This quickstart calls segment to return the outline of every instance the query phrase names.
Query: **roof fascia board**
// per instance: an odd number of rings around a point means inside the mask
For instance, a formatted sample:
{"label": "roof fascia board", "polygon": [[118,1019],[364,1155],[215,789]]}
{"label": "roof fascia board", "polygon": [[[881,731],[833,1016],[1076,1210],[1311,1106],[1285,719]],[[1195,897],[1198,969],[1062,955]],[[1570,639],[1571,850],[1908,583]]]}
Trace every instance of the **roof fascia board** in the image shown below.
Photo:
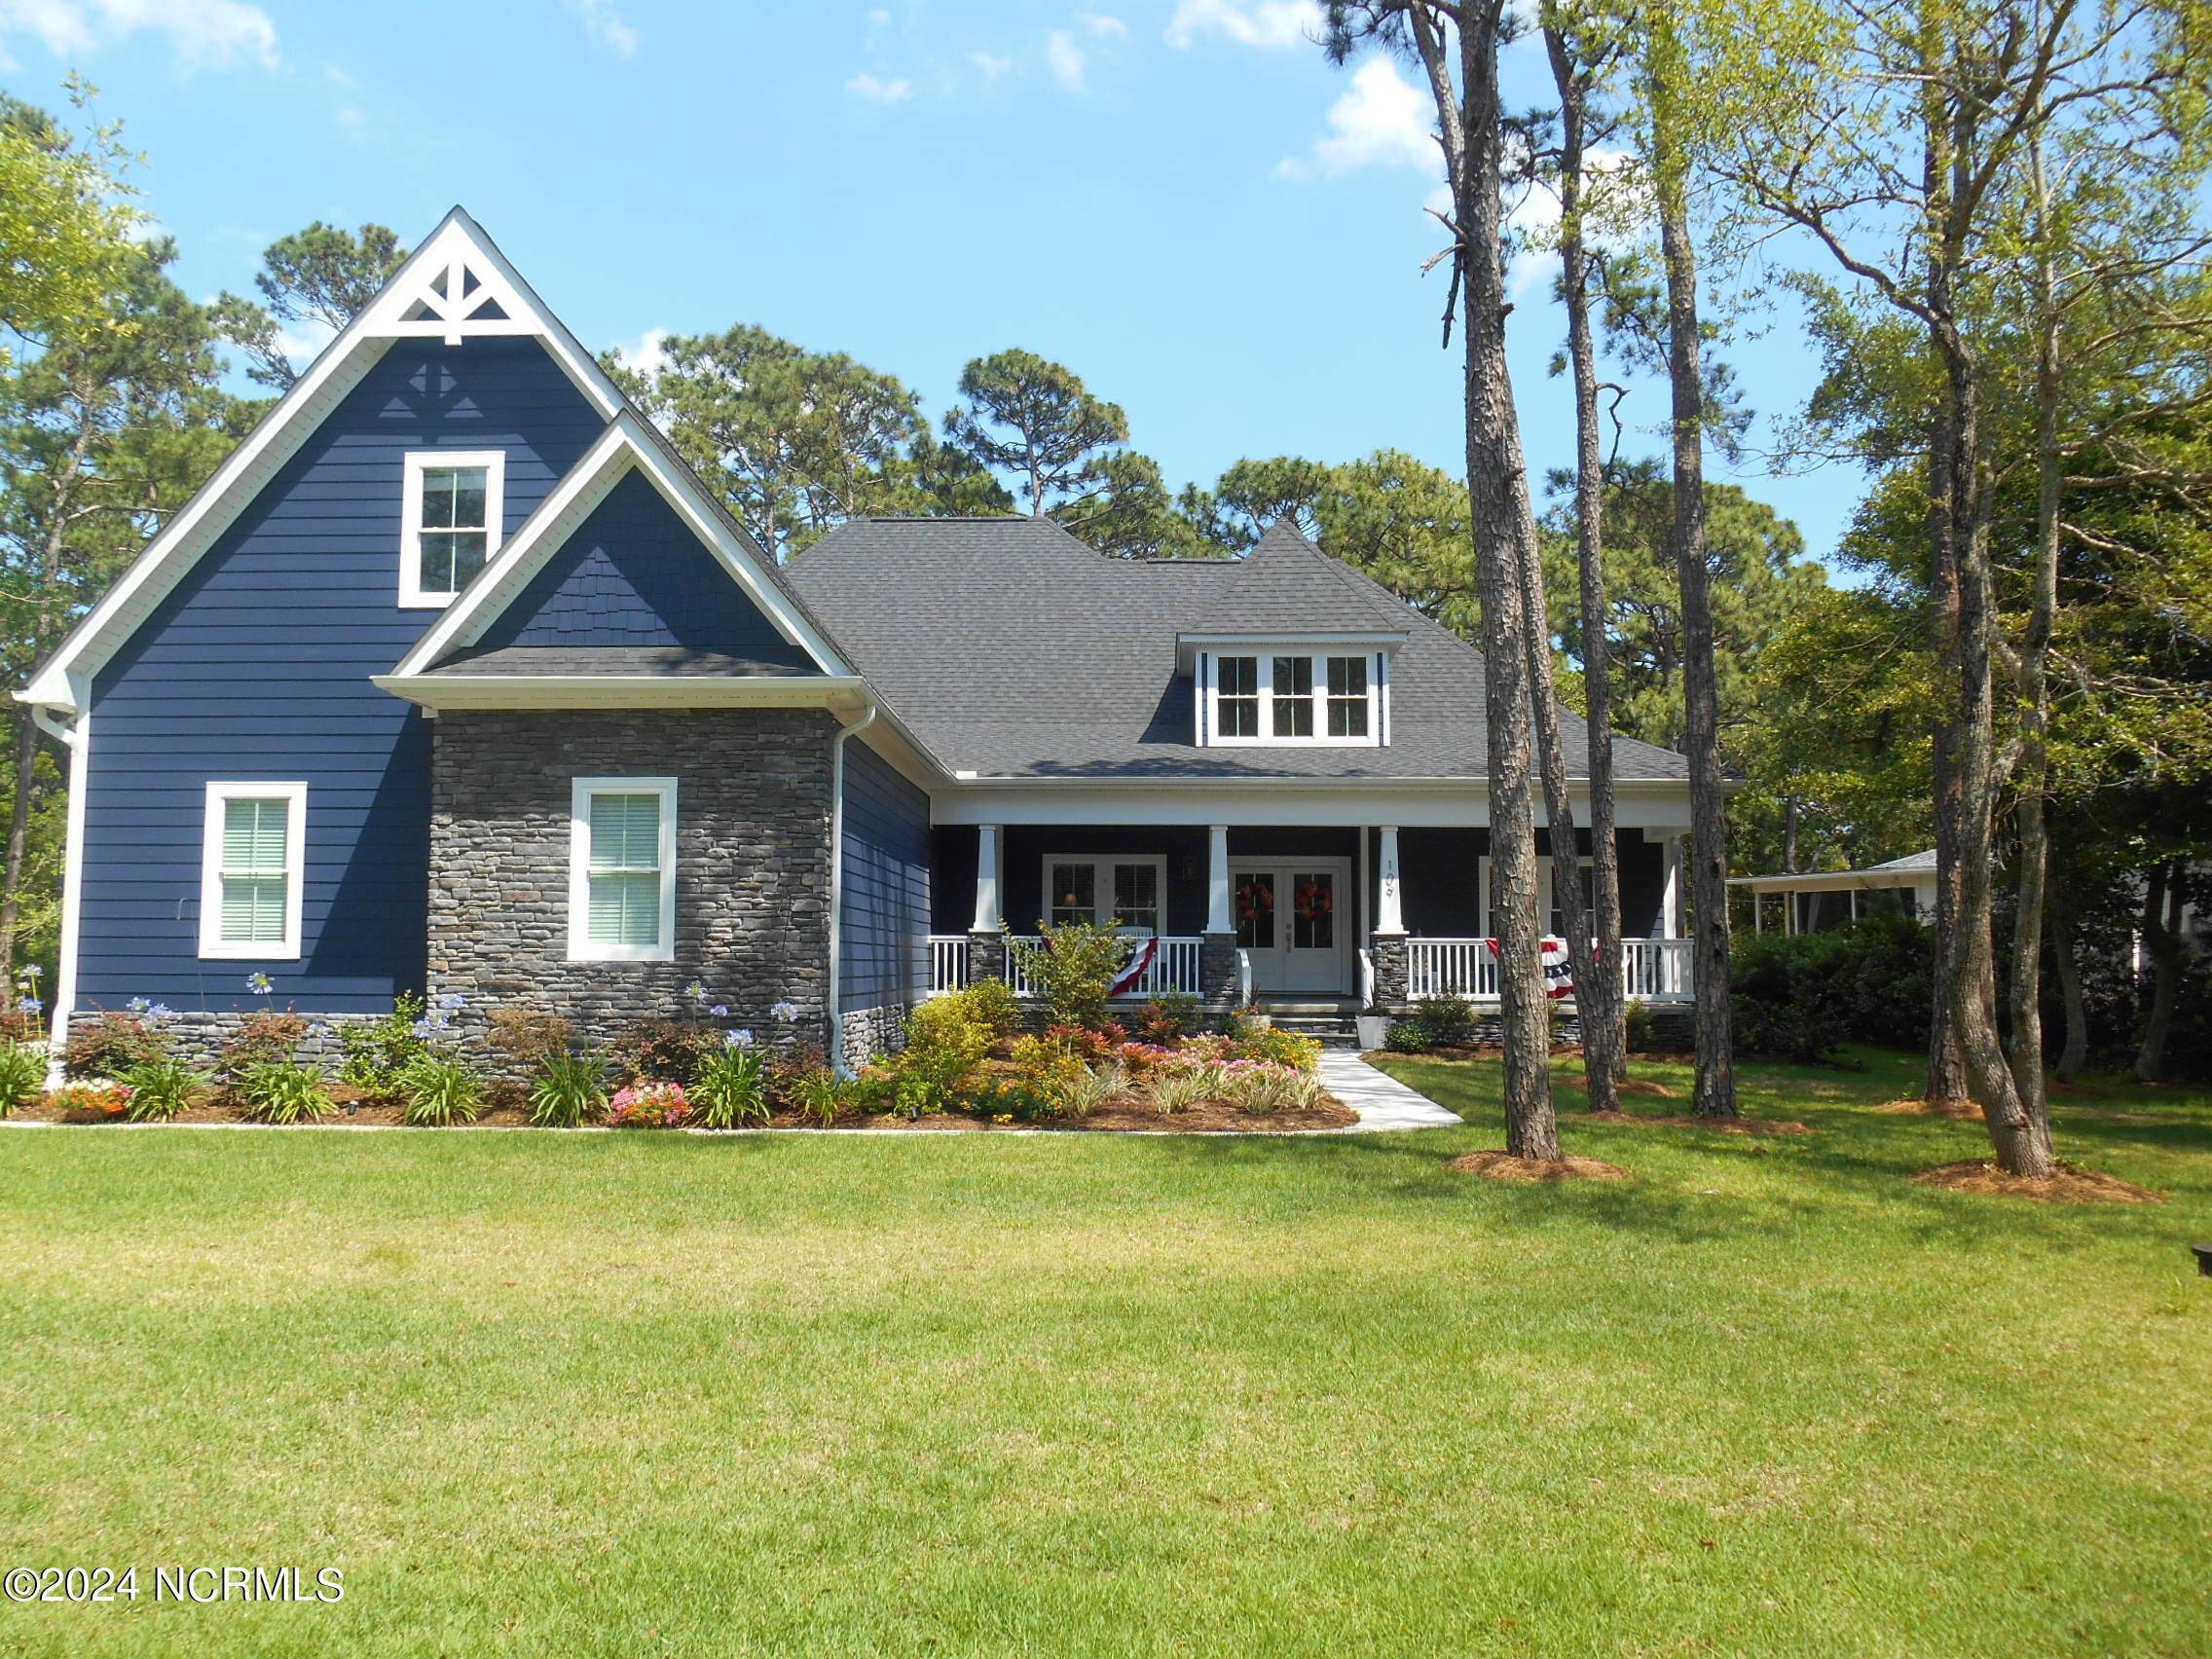
{"label": "roof fascia board", "polygon": [[728,708],[860,707],[872,700],[866,686],[858,677],[798,676],[535,675],[395,674],[371,677],[376,686],[426,709]]}
{"label": "roof fascia board", "polygon": [[[401,266],[377,296],[316,357],[304,374],[154,538],[33,677],[20,700],[47,707],[84,708],[92,679],[314,431],[321,421],[363,379],[395,339],[432,331],[445,338],[483,333],[536,334],[566,374],[607,419],[625,406],[619,392],[589,353],[548,310],[466,212],[456,205]],[[401,319],[425,274],[460,259],[473,260],[482,281],[487,268],[507,318],[504,323],[404,325]]]}

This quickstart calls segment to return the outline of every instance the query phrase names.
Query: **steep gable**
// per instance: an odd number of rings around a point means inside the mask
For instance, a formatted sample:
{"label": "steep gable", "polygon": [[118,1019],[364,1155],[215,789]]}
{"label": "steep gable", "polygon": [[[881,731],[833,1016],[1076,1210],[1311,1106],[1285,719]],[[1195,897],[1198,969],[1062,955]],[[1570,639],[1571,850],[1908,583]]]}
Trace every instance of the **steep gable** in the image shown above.
{"label": "steep gable", "polygon": [[733,581],[710,549],[642,473],[632,470],[549,554],[543,566],[475,642],[478,649],[675,647],[796,670],[815,667],[802,647],[785,639],[761,608]]}

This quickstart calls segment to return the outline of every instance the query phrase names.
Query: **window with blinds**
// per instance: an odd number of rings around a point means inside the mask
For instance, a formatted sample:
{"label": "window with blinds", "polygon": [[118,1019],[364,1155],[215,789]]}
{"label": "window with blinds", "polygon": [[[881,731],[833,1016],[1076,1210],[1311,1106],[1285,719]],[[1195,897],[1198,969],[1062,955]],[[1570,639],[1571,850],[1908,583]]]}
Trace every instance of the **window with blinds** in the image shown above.
{"label": "window with blinds", "polygon": [[659,944],[661,799],[657,793],[602,793],[592,794],[589,808],[588,936],[595,942],[640,947]]}
{"label": "window with blinds", "polygon": [[674,778],[579,778],[572,782],[569,955],[575,960],[673,961],[677,784]]}
{"label": "window with blinds", "polygon": [[303,845],[306,830],[306,784],[248,781],[206,785],[200,916],[200,956],[239,960],[295,960],[301,957]]}
{"label": "window with blinds", "polygon": [[286,933],[288,866],[289,802],[281,798],[231,798],[224,802],[221,865],[220,937],[226,943],[281,942]]}

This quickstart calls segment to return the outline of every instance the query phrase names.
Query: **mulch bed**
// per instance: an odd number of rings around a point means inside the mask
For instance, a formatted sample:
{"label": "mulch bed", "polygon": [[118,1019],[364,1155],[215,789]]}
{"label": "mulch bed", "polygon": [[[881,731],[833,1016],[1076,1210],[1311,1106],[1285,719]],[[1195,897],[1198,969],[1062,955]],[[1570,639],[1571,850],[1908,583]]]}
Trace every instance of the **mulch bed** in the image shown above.
{"label": "mulch bed", "polygon": [[1499,1149],[1464,1155],[1449,1161],[1447,1167],[1455,1171],[1473,1174],[1486,1179],[1519,1184],[1574,1179],[1604,1181],[1627,1180],[1628,1172],[1606,1162],[1582,1157],[1566,1157],[1555,1160],[1533,1160],[1519,1158]]}
{"label": "mulch bed", "polygon": [[[1618,1090],[1625,1094],[1638,1094],[1670,1099],[1678,1098],[1678,1092],[1670,1087],[1648,1080],[1624,1077],[1618,1080]],[[1585,1075],[1560,1075],[1555,1081],[1564,1087],[1580,1089],[1587,1091],[1590,1086]]]}
{"label": "mulch bed", "polygon": [[1751,1136],[1766,1135],[1798,1136],[1817,1133],[1813,1127],[1795,1121],[1774,1121],[1743,1118],[1712,1119],[1691,1115],[1649,1115],[1608,1111],[1583,1114],[1574,1121],[1646,1126],[1707,1129],[1721,1133]]}
{"label": "mulch bed", "polygon": [[[1343,1128],[1358,1122],[1354,1112],[1331,1095],[1314,1108],[1256,1116],[1227,1101],[1204,1101],[1166,1117],[1132,1096],[1078,1119],[1061,1119],[1031,1124],[1000,1124],[963,1114],[930,1114],[918,1119],[856,1112],[840,1112],[833,1127],[886,1130],[954,1131],[1026,1127],[1072,1131],[1232,1132],[1264,1133]],[[330,1090],[340,1109],[318,1126],[401,1126],[403,1108],[344,1086],[334,1086]],[[226,1091],[216,1090],[167,1122],[179,1124],[249,1123],[241,1105]],[[64,1114],[44,1097],[15,1115],[23,1121],[109,1124],[127,1121],[102,1115]],[[529,1109],[521,1103],[489,1104],[469,1127],[529,1127]],[[819,1121],[780,1112],[771,1122],[778,1128],[821,1128]]]}
{"label": "mulch bed", "polygon": [[1883,1115],[1903,1115],[1941,1118],[1961,1121],[1983,1122],[1984,1116],[1980,1106],[1970,1099],[1963,1098],[1938,1100],[1907,1097],[1871,1108],[1875,1113]]}
{"label": "mulch bed", "polygon": [[1964,1161],[1923,1170],[1913,1176],[1913,1182],[1950,1190],[2011,1197],[2055,1203],[2163,1203],[2165,1196],[2113,1176],[2061,1163],[2056,1174],[2045,1180],[2034,1180],[2009,1174],[1987,1161]]}

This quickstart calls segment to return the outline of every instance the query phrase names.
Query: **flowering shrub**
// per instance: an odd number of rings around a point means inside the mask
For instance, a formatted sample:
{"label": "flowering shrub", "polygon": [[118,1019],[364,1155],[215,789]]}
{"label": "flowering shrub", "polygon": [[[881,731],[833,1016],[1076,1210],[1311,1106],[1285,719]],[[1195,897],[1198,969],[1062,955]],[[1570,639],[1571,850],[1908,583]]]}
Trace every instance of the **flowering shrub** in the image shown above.
{"label": "flowering shrub", "polygon": [[124,1083],[81,1082],[66,1085],[51,1094],[52,1103],[67,1117],[107,1121],[123,1117],[129,1109],[133,1090]]}
{"label": "flowering shrub", "polygon": [[666,1080],[687,1085],[696,1078],[701,1060],[721,1043],[719,1034],[712,1028],[692,1021],[648,1018],[632,1026],[608,1046],[617,1074],[634,1083]]}
{"label": "flowering shrub", "polygon": [[1009,953],[1045,1000],[1054,1023],[1096,1028],[1105,1022],[1109,989],[1128,959],[1129,943],[1114,927],[1077,922],[1056,927],[1039,922],[1040,943],[1032,945],[1008,939]]}
{"label": "flowering shrub", "polygon": [[1317,1071],[1322,1047],[1318,1040],[1274,1027],[1250,1027],[1235,1041],[1235,1047],[1238,1057],[1279,1064],[1301,1072]]}
{"label": "flowering shrub", "polygon": [[267,1008],[248,1014],[237,1034],[221,1051],[219,1069],[223,1076],[238,1085],[250,1072],[266,1064],[291,1065],[299,1044],[308,1034],[308,1022],[289,1009],[281,1013]]}
{"label": "flowering shrub", "polygon": [[150,1017],[152,1007],[140,999],[129,1013],[102,1010],[94,1023],[72,1028],[64,1045],[63,1073],[70,1079],[119,1076],[166,1052],[167,1043],[156,1019]]}
{"label": "flowering shrub", "polygon": [[1065,1037],[1051,1034],[1017,1038],[1010,1054],[1014,1070],[1011,1081],[1023,1094],[1023,1108],[1016,1115],[1031,1117],[1063,1116],[1092,1074],[1081,1051]]}
{"label": "flowering shrub", "polygon": [[994,1041],[1011,1037],[1022,1028],[1023,1014],[1018,1001],[1010,985],[1001,978],[979,978],[955,994],[952,999],[962,1006],[969,1017],[988,1029]]}
{"label": "flowering shrub", "polygon": [[899,1105],[910,1115],[958,1107],[975,1085],[976,1073],[992,1041],[989,1029],[971,1017],[959,999],[949,997],[927,1000],[913,1011],[906,1023],[907,1047],[890,1063],[889,1070],[900,1085]]}
{"label": "flowering shrub", "polygon": [[606,1122],[614,1126],[672,1126],[682,1124],[691,1115],[692,1107],[684,1088],[674,1081],[643,1081],[616,1091],[608,1105]]}

